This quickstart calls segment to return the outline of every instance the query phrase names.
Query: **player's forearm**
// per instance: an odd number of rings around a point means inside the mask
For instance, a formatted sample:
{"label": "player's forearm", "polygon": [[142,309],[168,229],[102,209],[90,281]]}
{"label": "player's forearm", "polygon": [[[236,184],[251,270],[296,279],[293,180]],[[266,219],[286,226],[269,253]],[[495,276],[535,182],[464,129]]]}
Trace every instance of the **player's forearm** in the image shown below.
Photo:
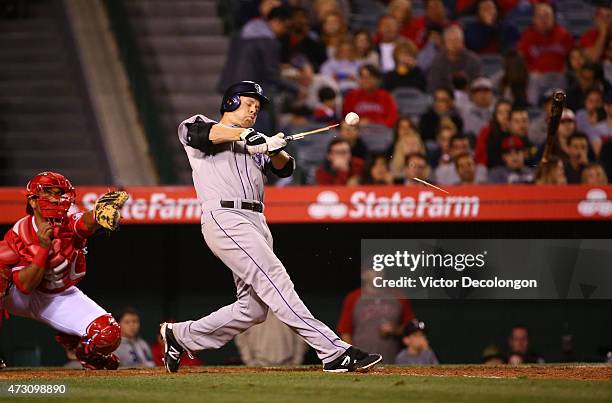
{"label": "player's forearm", "polygon": [[223,125],[217,124],[213,125],[210,131],[209,140],[214,144],[218,144],[228,142],[241,140],[240,135],[245,129],[243,128],[234,128],[225,126]]}
{"label": "player's forearm", "polygon": [[83,215],[81,219],[83,224],[87,231],[92,233],[98,230],[100,227],[95,220],[94,213],[93,209],[83,214]]}
{"label": "player's forearm", "polygon": [[281,152],[275,155],[270,157],[272,164],[275,169],[280,170],[284,168],[286,164],[290,161],[290,156],[287,152],[283,151],[281,151]]}
{"label": "player's forearm", "polygon": [[37,287],[43,279],[45,272],[44,268],[33,263],[22,269],[17,272],[18,281],[17,284],[20,291],[28,293]]}

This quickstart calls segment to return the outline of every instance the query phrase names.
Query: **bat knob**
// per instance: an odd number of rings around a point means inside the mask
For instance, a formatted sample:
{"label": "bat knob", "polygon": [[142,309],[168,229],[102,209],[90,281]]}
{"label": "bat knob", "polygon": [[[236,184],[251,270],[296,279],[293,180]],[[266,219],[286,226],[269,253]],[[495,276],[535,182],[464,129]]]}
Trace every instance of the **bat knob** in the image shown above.
{"label": "bat knob", "polygon": [[559,102],[564,102],[566,98],[566,96],[565,92],[561,90],[558,90],[554,92],[553,97],[554,101]]}

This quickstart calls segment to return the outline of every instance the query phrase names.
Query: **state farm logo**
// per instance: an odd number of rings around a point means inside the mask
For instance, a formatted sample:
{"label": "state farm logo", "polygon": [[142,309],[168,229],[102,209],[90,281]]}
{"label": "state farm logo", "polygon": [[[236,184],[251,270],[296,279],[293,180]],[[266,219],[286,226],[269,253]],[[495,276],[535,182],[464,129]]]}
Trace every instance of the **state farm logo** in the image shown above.
{"label": "state farm logo", "polygon": [[308,207],[308,212],[311,217],[318,219],[329,217],[338,219],[346,216],[348,208],[344,203],[340,203],[338,194],[332,191],[325,191],[318,194],[316,203],[312,204]]}
{"label": "state farm logo", "polygon": [[337,193],[333,191],[322,191],[317,197],[317,201],[308,207],[308,214],[315,219],[323,219],[329,217],[335,219],[341,219],[347,217],[356,219],[361,218],[430,218],[477,217],[479,213],[480,200],[478,196],[462,196],[458,195],[448,196],[436,196],[432,191],[420,191],[416,197],[404,196],[398,191],[389,196],[380,196],[375,192],[357,191],[352,194],[348,204],[343,203]]}
{"label": "state farm logo", "polygon": [[607,195],[605,191],[601,189],[592,189],[587,192],[586,200],[581,201],[578,205],[578,211],[581,215],[590,217],[598,214],[602,216],[608,216],[612,215],[612,201],[608,200]]}

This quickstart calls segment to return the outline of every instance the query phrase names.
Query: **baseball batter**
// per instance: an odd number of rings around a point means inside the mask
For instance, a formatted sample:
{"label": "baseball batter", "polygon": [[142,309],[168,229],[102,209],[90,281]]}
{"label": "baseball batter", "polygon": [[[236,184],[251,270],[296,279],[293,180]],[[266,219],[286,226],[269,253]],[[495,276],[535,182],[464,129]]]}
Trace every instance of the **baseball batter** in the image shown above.
{"label": "baseball batter", "polygon": [[232,271],[237,291],[237,301],[199,320],[176,323],[162,323],[160,332],[165,344],[164,364],[168,372],[178,372],[181,354],[221,347],[244,330],[266,319],[268,309],[272,309],[277,318],[297,332],[317,353],[323,364],[324,371],[331,372],[364,371],[382,360],[381,355],[365,353],[344,342],[328,327],[314,317],[298,296],[285,268],[273,251],[273,240],[264,215],[264,180],[266,172],[270,171],[280,177],[288,177],[294,172],[295,160],[283,150],[287,143],[282,132],[270,137],[252,130],[260,108],[269,102],[258,83],[243,81],[229,87],[222,100],[220,123],[201,115],[192,116],[179,125],[178,134],[190,162],[194,184],[202,209],[202,232],[207,245]]}
{"label": "baseball batter", "polygon": [[69,350],[73,350],[85,369],[117,369],[119,361],[113,352],[121,342],[120,327],[112,316],[75,286],[86,275],[86,242],[99,228],[115,229],[119,221],[119,210],[128,197],[126,192],[109,192],[97,200],[93,211],[68,213],[75,201],[75,189],[67,178],[56,172],[42,172],[31,179],[26,188],[27,197],[26,216],[17,221],[0,242],[0,315],[5,308],[10,314],[34,319],[42,322],[57,330],[56,341]]}

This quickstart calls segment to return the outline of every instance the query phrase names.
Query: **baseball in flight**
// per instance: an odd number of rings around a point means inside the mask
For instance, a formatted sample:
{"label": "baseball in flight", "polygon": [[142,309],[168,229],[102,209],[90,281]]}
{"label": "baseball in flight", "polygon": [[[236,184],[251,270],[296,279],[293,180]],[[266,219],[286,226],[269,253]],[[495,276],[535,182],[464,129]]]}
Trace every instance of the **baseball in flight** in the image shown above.
{"label": "baseball in flight", "polygon": [[358,124],[360,119],[358,114],[354,112],[349,112],[345,117],[345,122],[349,125],[353,126]]}

